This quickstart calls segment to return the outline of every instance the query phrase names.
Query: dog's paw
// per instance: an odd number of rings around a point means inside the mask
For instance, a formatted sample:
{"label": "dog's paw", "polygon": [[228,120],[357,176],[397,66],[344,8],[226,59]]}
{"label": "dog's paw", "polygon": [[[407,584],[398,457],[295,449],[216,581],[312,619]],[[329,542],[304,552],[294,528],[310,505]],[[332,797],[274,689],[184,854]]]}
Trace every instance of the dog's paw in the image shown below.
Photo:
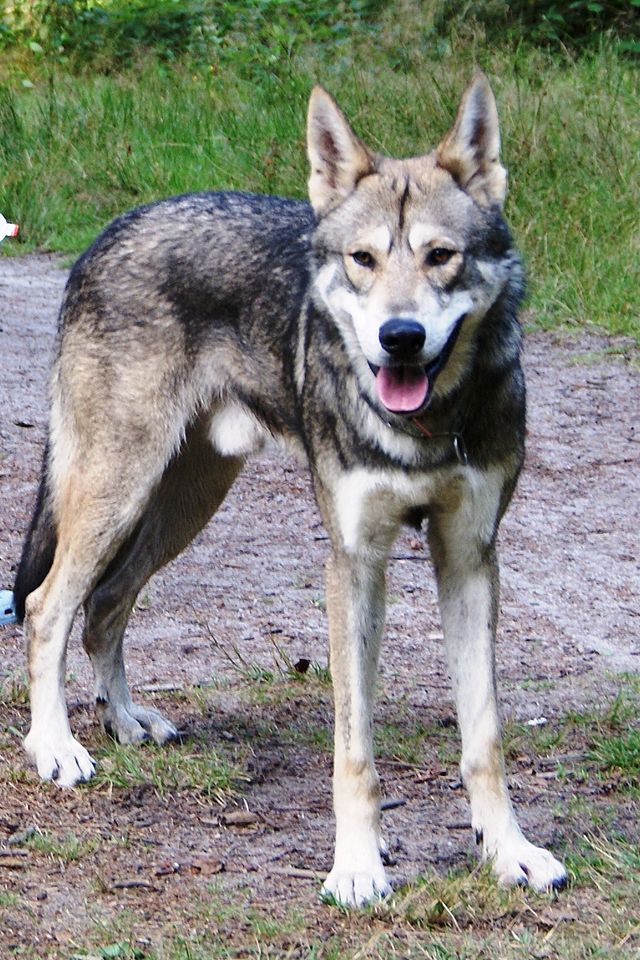
{"label": "dog's paw", "polygon": [[132,713],[135,718],[150,735],[153,741],[157,744],[162,745],[178,738],[178,732],[175,726],[158,711],[133,705]]}
{"label": "dog's paw", "polygon": [[349,907],[362,907],[370,903],[380,900],[392,892],[391,886],[382,867],[374,872],[352,872],[334,869],[328,875],[322,887],[321,894],[324,899],[331,900],[342,906]]}
{"label": "dog's paw", "polygon": [[40,736],[31,731],[24,740],[25,751],[34,763],[42,780],[54,780],[60,787],[72,787],[81,782],[89,780],[95,774],[95,762],[88,752],[70,733],[55,740]]}
{"label": "dog's paw", "polygon": [[115,739],[124,744],[140,743],[152,739],[155,743],[162,745],[176,738],[178,733],[174,725],[164,718],[158,711],[141,707],[131,703],[125,706],[121,705],[115,706],[109,703],[105,704],[98,703],[98,710],[100,721],[105,731]]}
{"label": "dog's paw", "polygon": [[565,867],[546,849],[535,846],[522,837],[518,842],[499,849],[491,859],[493,870],[499,882],[506,886],[527,885],[538,892],[561,889],[566,886],[568,877]]}

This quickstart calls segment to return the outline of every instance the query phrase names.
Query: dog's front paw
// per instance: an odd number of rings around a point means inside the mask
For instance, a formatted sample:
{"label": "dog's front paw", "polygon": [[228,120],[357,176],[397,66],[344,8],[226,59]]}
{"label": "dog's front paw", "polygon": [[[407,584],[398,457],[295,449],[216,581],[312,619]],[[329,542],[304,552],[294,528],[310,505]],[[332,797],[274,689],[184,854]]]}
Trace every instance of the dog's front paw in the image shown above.
{"label": "dog's front paw", "polygon": [[349,871],[333,868],[323,884],[321,893],[324,898],[332,900],[343,906],[350,907],[361,907],[381,899],[392,892],[391,886],[387,879],[384,869],[380,867],[374,871]]}
{"label": "dog's front paw", "polygon": [[70,734],[55,739],[40,736],[32,730],[25,739],[24,744],[27,754],[35,764],[39,775],[44,780],[52,780],[62,787],[72,787],[83,781],[89,780],[95,774],[95,762],[86,749]]}
{"label": "dog's front paw", "polygon": [[534,846],[522,836],[517,842],[504,845],[490,858],[493,870],[499,881],[506,886],[527,885],[538,892],[561,889],[566,885],[568,877],[565,867],[546,849]]}

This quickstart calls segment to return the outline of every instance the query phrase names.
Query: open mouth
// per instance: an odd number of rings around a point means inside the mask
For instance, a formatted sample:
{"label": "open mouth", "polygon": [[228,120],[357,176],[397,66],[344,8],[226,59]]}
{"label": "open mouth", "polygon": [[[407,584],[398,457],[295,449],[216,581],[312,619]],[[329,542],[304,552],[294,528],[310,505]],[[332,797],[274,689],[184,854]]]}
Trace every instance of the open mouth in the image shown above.
{"label": "open mouth", "polygon": [[414,414],[426,406],[430,399],[436,378],[446,364],[456,343],[465,315],[459,318],[440,353],[428,365],[421,365],[405,363],[396,363],[390,366],[379,367],[369,364],[375,377],[378,399],[389,412],[400,414]]}

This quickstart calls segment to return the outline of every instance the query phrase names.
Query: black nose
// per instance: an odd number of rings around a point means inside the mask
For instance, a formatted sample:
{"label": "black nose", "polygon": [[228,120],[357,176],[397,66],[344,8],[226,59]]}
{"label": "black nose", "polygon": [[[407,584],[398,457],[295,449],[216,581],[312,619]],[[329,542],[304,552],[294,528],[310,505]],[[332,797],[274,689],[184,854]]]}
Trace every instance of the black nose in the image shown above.
{"label": "black nose", "polygon": [[379,339],[382,346],[388,353],[395,357],[408,359],[415,356],[423,347],[426,336],[423,326],[416,321],[408,319],[392,319],[385,322],[381,327],[379,333]]}

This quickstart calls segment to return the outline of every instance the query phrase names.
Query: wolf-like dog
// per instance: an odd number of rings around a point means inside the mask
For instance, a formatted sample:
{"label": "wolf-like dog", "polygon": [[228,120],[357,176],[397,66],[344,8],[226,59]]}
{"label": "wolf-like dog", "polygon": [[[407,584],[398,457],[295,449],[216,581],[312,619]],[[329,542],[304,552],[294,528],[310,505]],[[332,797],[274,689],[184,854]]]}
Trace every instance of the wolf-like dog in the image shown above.
{"label": "wolf-like dog", "polygon": [[273,437],[305,455],[331,547],[326,572],[330,659],[335,701],[334,805],[336,820],[335,860],[322,889],[344,905],[360,905],[389,893],[380,823],[380,790],[372,751],[372,716],[376,670],[385,612],[385,568],[392,543],[402,523],[425,524],[434,564],[446,646],[462,738],[461,772],[470,797],[472,829],[502,883],[528,883],[535,889],[561,887],[567,878],[563,865],[524,837],[514,816],[506,784],[495,692],[494,645],[498,607],[497,531],[524,460],[525,388],[520,362],[521,331],[516,314],[522,291],[522,267],[501,211],[506,189],[495,100],[485,76],[478,72],[464,94],[453,127],[435,150],[415,159],[392,159],[373,152],[356,136],[332,97],[320,87],[313,89],[308,110],[309,203],[233,192],[184,195],[135,209],[112,223],[71,270],[61,309],[52,379],[49,435],[38,498],[15,584],[15,602],[27,636],[32,724],[24,744],[41,777],[69,787],[92,776],[95,762],[70,730],[64,695],[66,645],[75,614],[84,605],[83,643],[94,667],[96,712],[104,728],[121,742],[170,741],[177,731],[162,715],[132,702],[125,676],[122,638],[136,596],[150,575],[182,550],[212,517],[247,458]]}

